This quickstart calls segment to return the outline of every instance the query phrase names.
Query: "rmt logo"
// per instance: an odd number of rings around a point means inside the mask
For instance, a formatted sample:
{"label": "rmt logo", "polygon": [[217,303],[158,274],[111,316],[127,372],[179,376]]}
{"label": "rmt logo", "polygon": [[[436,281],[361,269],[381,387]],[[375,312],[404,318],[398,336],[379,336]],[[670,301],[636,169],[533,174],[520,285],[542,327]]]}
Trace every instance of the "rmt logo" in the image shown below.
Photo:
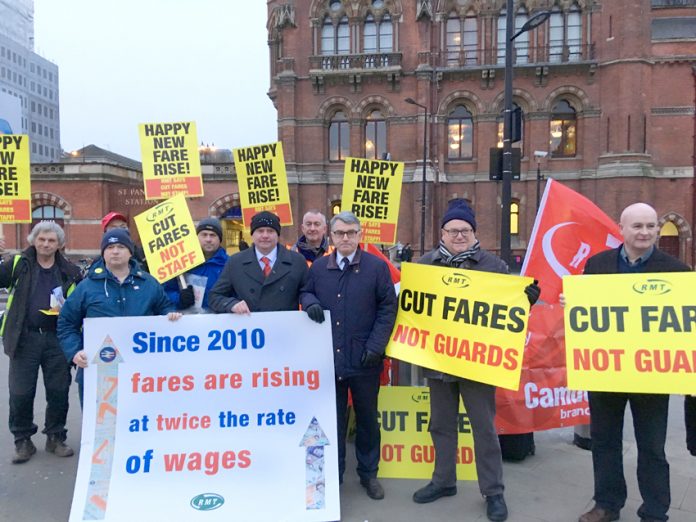
{"label": "rmt logo", "polygon": [[470,279],[467,275],[460,273],[455,273],[442,276],[442,281],[445,285],[450,286],[457,288],[467,288],[470,284]]}
{"label": "rmt logo", "polygon": [[647,279],[644,281],[635,283],[632,288],[637,293],[643,295],[663,295],[672,291],[671,282],[659,279]]}

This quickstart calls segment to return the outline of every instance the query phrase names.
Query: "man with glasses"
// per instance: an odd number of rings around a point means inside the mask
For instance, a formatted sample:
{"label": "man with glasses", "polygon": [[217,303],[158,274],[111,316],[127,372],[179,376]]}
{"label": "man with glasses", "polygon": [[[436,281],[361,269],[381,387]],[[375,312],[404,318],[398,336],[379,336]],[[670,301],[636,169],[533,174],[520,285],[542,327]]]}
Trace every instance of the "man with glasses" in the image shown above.
{"label": "man with glasses", "polygon": [[306,260],[309,266],[317,259],[330,253],[329,241],[326,235],[327,229],[327,221],[325,216],[318,210],[308,210],[304,215],[301,227],[302,231],[302,235],[293,246],[291,250],[301,254]]}
{"label": "man with glasses", "polygon": [[[508,511],[503,495],[502,456],[494,421],[495,417],[495,386],[423,368],[423,375],[427,378],[430,391],[430,420],[429,429],[436,453],[435,466],[431,482],[414,493],[413,500],[417,503],[430,503],[444,496],[456,495],[456,455],[458,444],[457,420],[460,395],[464,403],[473,431],[477,473],[480,491],[486,500],[488,520],[503,521],[507,519]],[[465,200],[457,199],[451,202],[441,222],[441,239],[438,247],[421,258],[419,262],[424,264],[490,272],[505,274],[509,272],[506,263],[496,256],[482,249],[476,235],[476,223],[474,211]],[[539,298],[540,290],[536,284],[531,284],[525,290],[531,306]]]}
{"label": "man with glasses", "polygon": [[324,322],[324,310],[329,309],[331,316],[336,382],[339,470],[339,478],[342,483],[345,467],[348,393],[350,389],[356,416],[357,432],[355,446],[360,482],[370,498],[378,500],[384,498],[384,490],[376,478],[380,457],[380,429],[377,420],[377,405],[383,356],[396,318],[397,300],[389,270],[385,262],[359,248],[361,232],[359,219],[352,212],[341,212],[331,219],[330,228],[335,250],[332,254],[316,260],[310,268],[308,277],[300,296],[302,306],[312,320],[319,323]]}

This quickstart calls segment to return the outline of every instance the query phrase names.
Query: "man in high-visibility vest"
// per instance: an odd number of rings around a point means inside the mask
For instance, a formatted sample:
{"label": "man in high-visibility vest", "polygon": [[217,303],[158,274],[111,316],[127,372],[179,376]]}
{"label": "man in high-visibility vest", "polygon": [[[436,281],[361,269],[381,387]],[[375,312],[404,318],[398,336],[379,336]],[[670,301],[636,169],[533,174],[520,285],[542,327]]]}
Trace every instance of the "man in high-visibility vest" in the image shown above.
{"label": "man in high-visibility vest", "polygon": [[43,433],[47,435],[46,451],[61,457],[73,456],[73,450],[65,443],[67,431],[65,427],[69,403],[68,396],[71,378],[69,366],[58,343],[56,328],[58,312],[80,278],[80,269],[62,256],[59,250],[65,243],[65,233],[55,222],[43,221],[35,225],[28,237],[29,248],[0,265],[0,287],[9,289],[10,295],[1,330],[5,353],[10,357],[9,374],[9,427],[14,437],[15,451],[12,462],[16,464],[28,461],[37,450],[30,438],[39,430],[33,419],[35,397],[39,367],[43,374],[47,405]]}
{"label": "man in high-visibility vest", "polygon": [[302,234],[295,244],[291,248],[291,250],[302,254],[309,266],[317,259],[329,254],[334,250],[329,245],[329,241],[327,235],[327,223],[326,216],[318,210],[311,209],[305,212],[301,226]]}

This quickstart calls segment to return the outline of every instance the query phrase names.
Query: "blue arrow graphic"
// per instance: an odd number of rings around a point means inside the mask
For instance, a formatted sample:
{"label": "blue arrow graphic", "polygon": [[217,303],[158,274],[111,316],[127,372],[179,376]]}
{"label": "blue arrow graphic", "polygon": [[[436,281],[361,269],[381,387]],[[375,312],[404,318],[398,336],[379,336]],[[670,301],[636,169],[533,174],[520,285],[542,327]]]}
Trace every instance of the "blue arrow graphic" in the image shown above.
{"label": "blue arrow graphic", "polygon": [[299,445],[306,448],[306,510],[316,510],[325,508],[325,468],[324,447],[330,444],[327,437],[316,418],[317,417],[313,417]]}
{"label": "blue arrow graphic", "polygon": [[113,460],[118,402],[118,371],[119,365],[123,360],[118,350],[114,345],[110,336],[106,336],[100,348],[92,361],[97,367],[97,382],[95,432],[90,476],[83,516],[83,520],[103,520],[106,512]]}

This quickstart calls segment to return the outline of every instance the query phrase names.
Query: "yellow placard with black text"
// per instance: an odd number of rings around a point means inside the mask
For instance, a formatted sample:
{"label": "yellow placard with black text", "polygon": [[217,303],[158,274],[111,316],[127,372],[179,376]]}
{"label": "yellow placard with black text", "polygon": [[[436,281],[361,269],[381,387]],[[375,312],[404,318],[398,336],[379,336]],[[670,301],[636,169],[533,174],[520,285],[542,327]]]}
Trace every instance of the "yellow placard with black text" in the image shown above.
{"label": "yellow placard with black text", "polygon": [[172,123],[151,123],[139,124],[139,131],[145,198],[149,200],[166,199],[181,194],[190,197],[199,197],[204,195],[196,128],[195,122],[174,122]]}
{"label": "yellow placard with black text", "polygon": [[289,192],[282,143],[278,142],[269,144],[258,145],[234,149],[233,154],[239,190],[243,221],[245,225],[249,226],[252,218],[257,212],[266,211],[274,213],[279,217],[281,225],[285,226],[293,224]]}
{"label": "yellow placard with black text", "polygon": [[0,136],[0,223],[31,223],[32,219],[31,212],[30,154],[29,149],[29,135],[20,135],[6,134]]}
{"label": "yellow placard with black text", "polygon": [[201,264],[205,261],[186,200],[183,195],[178,195],[155,206],[135,217],[135,221],[143,246],[150,273],[161,283],[186,272],[192,268]]}
{"label": "yellow placard with black text", "polygon": [[[386,478],[425,479],[431,478],[434,466],[435,452],[428,429],[430,413],[430,394],[428,388],[403,386],[385,386],[380,388],[378,403],[378,417],[381,429],[381,457],[379,467],[379,477]],[[470,422],[461,402],[457,419],[458,441],[456,456],[457,480],[477,480],[475,462],[473,436]]]}
{"label": "yellow placard with black text", "polygon": [[696,302],[693,295],[696,284],[696,272],[565,276],[562,280],[566,303],[564,310],[568,388],[580,390],[642,393],[696,394]]}
{"label": "yellow placard with black text", "polygon": [[347,157],[345,161],[342,197],[342,211],[352,211],[361,221],[361,240],[366,243],[380,243],[393,244],[397,242],[397,228],[404,169],[404,164],[400,162],[373,160]]}
{"label": "yellow placard with black text", "polygon": [[402,268],[398,315],[386,352],[388,356],[430,369],[516,391],[519,386],[529,311],[529,304],[523,288],[533,282],[532,278],[485,272],[409,263],[405,263]]}

